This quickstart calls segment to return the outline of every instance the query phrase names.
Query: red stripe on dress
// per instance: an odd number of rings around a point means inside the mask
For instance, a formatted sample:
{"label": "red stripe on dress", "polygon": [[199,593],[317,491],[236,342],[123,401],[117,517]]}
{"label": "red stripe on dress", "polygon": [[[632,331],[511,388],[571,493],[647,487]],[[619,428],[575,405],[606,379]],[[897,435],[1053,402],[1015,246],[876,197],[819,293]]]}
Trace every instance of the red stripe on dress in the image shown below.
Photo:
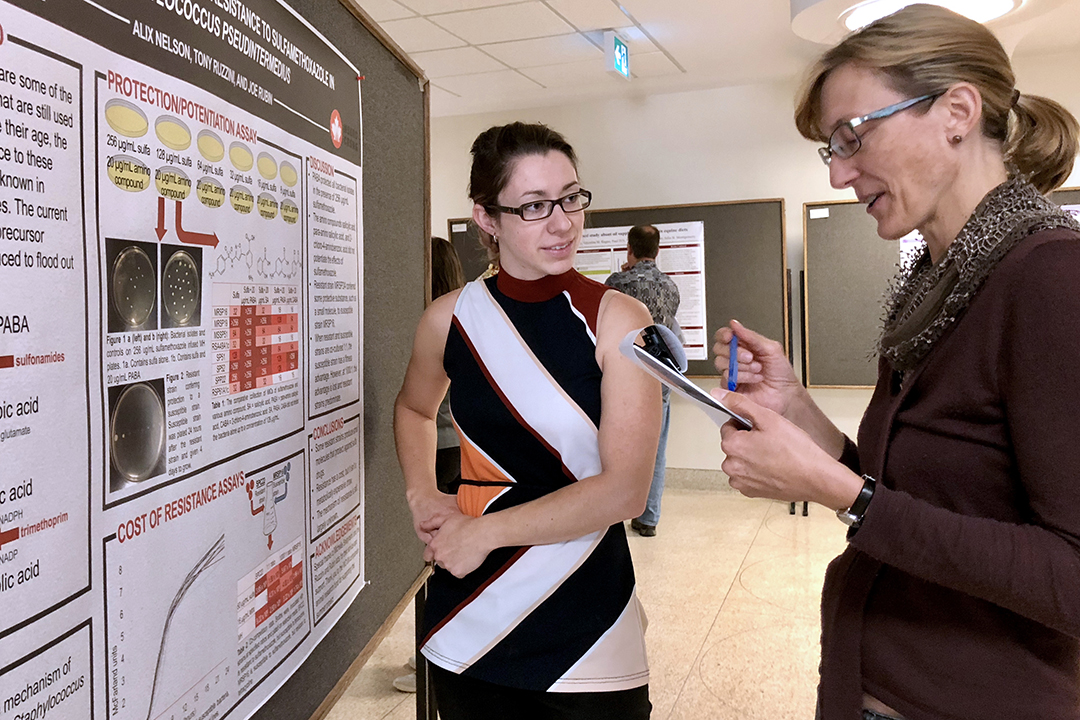
{"label": "red stripe on dress", "polygon": [[567,291],[570,296],[571,303],[584,317],[594,337],[597,335],[597,322],[601,300],[605,292],[615,289],[576,273],[568,284]]}
{"label": "red stripe on dress", "polygon": [[510,559],[455,608],[442,620],[437,624],[421,642],[421,646],[426,645],[436,633],[480,595],[484,590],[518,561],[532,546],[523,546]]}
{"label": "red stripe on dress", "polygon": [[458,330],[474,359],[492,388],[508,410],[519,423],[523,427],[535,437],[560,463],[563,472],[573,483],[578,480],[562,460],[561,455],[550,443],[524,419],[504,394],[490,373],[455,314],[452,319],[452,323]]}

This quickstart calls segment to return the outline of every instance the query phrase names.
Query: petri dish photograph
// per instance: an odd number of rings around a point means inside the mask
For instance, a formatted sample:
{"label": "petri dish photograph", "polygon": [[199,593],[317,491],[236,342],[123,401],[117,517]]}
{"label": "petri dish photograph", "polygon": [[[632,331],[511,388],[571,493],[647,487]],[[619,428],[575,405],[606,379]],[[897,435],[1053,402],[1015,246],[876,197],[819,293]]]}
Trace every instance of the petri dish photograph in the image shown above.
{"label": "petri dish photograph", "polygon": [[257,163],[258,171],[265,180],[272,180],[276,178],[278,173],[278,165],[272,156],[264,151],[258,154]]}
{"label": "petri dish photograph", "polygon": [[282,180],[287,186],[292,187],[296,185],[298,178],[297,172],[293,165],[288,162],[282,162],[280,166],[280,176]]}
{"label": "petri dish photograph", "polygon": [[105,117],[108,124],[114,131],[126,137],[136,138],[145,135],[148,129],[148,121],[146,115],[136,106],[132,103],[122,99],[117,98],[107,101],[105,107]]}
{"label": "petri dish photograph", "polygon": [[211,131],[204,129],[199,132],[197,138],[197,146],[202,156],[209,162],[219,162],[224,158],[225,150],[224,145],[220,137]]}
{"label": "petri dish photograph", "polygon": [[189,324],[198,313],[201,301],[199,269],[193,257],[187,251],[181,250],[174,253],[166,263],[162,281],[162,304],[169,318],[174,326],[184,326]]}
{"label": "petri dish photograph", "polygon": [[110,425],[110,437],[111,459],[117,471],[127,480],[138,482],[153,476],[161,461],[165,445],[165,416],[163,403],[157,392],[148,383],[138,383],[129,386],[122,391],[115,405]]}
{"label": "petri dish photograph", "polygon": [[254,158],[250,149],[243,143],[237,141],[231,143],[229,147],[229,157],[231,162],[238,171],[246,172],[252,169],[254,162]]}
{"label": "petri dish photograph", "polygon": [[129,328],[139,328],[149,320],[155,306],[157,285],[153,263],[145,251],[136,246],[128,246],[118,254],[113,264],[111,282],[112,299],[114,308],[125,325]]}
{"label": "petri dish photograph", "polygon": [[157,136],[162,143],[171,149],[179,151],[185,150],[190,146],[192,137],[190,131],[185,123],[178,118],[167,115],[162,115],[155,120],[155,131]]}

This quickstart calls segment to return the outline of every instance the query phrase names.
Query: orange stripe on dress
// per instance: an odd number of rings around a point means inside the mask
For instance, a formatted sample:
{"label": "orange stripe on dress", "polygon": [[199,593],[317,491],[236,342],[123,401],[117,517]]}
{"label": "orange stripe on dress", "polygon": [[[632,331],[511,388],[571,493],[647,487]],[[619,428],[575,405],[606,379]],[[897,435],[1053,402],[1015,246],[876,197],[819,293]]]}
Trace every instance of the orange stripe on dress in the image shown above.
{"label": "orange stripe on dress", "polygon": [[480,517],[487,505],[513,481],[502,472],[467,439],[459,435],[461,442],[461,476],[464,481],[488,483],[499,483],[494,485],[474,485],[463,482],[459,487],[457,495],[457,505],[464,514],[474,517]]}

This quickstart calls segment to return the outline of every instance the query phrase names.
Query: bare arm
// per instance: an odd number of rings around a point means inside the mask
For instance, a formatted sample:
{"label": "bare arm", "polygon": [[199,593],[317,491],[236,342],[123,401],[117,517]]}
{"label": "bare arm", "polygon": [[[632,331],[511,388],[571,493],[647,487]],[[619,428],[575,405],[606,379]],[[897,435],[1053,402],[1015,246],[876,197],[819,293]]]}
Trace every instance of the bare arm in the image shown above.
{"label": "bare arm", "polygon": [[438,491],[435,474],[435,465],[437,442],[436,415],[449,383],[443,367],[443,351],[459,290],[438,299],[426,310],[416,331],[413,350],[402,387],[395,402],[394,415],[394,431],[397,454],[405,479],[407,500],[413,515],[414,527],[419,538],[427,544],[432,539],[432,530],[440,526],[447,516],[458,512],[454,498]]}
{"label": "bare arm", "polygon": [[618,293],[610,292],[604,295],[599,314],[596,357],[603,373],[601,389],[602,417],[598,435],[601,472],[530,502],[476,518],[461,515],[448,518],[432,539],[426,555],[459,577],[474,569],[497,547],[548,544],[574,539],[640,514],[644,509],[654,464],[661,417],[659,384],[619,354],[618,344],[629,331],[651,324],[651,317],[642,303]]}

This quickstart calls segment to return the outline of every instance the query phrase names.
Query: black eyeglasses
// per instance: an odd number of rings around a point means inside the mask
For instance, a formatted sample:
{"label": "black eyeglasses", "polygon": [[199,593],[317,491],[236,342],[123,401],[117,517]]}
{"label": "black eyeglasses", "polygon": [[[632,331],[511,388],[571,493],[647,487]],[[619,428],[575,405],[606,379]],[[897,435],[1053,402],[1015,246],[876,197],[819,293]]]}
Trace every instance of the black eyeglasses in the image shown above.
{"label": "black eyeglasses", "polygon": [[582,189],[576,191],[561,198],[553,200],[536,200],[517,207],[508,207],[495,205],[485,206],[488,211],[494,210],[517,215],[526,221],[535,221],[549,218],[552,214],[556,205],[560,206],[565,214],[583,211],[591,204],[592,192]]}
{"label": "black eyeglasses", "polygon": [[862,116],[847,121],[838,126],[830,136],[828,145],[818,149],[819,156],[828,167],[833,156],[845,159],[852,157],[861,147],[861,140],[855,129],[868,121],[886,118],[926,100],[939,98],[942,93],[934,93],[903,101]]}

